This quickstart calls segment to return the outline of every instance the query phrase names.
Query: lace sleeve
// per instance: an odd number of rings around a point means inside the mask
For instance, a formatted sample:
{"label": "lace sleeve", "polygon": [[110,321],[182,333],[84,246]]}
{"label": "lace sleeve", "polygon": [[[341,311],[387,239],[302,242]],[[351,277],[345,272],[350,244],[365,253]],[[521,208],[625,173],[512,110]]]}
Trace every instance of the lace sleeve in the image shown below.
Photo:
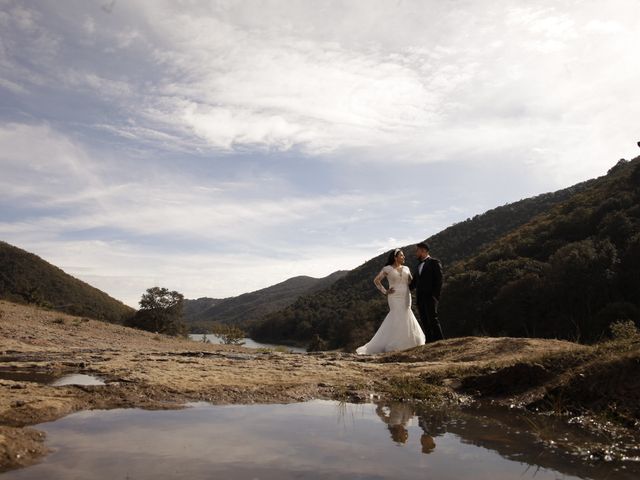
{"label": "lace sleeve", "polygon": [[387,294],[387,291],[381,283],[382,279],[386,277],[388,273],[388,266],[385,266],[374,279],[374,283],[376,287],[379,291],[385,295]]}

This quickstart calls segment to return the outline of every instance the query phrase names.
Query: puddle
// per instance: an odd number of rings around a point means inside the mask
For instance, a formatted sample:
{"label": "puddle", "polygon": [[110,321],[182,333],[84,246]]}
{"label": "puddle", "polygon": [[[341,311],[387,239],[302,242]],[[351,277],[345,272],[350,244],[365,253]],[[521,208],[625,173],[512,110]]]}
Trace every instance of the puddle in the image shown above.
{"label": "puddle", "polygon": [[116,478],[142,480],[187,478],[191,480],[228,479],[266,480],[285,479],[456,479],[500,480],[505,479],[638,479],[640,474],[640,464],[632,462],[594,462],[577,455],[564,454],[540,440],[539,429],[548,427],[538,418],[536,430],[526,429],[526,420],[508,414],[495,416],[480,411],[417,411],[408,404],[347,404],[325,401],[284,405],[248,405],[216,406],[201,403],[178,411],[147,411],[136,409],[80,412],[36,427],[47,432],[47,446],[54,451],[39,464],[0,475],[0,480],[81,479],[110,480]]}
{"label": "puddle", "polygon": [[49,384],[52,386],[81,385],[105,385],[105,382],[101,379],[97,377],[91,375],[81,374],[70,374],[57,379]]}
{"label": "puddle", "polygon": [[106,385],[103,380],[95,376],[83,374],[71,374],[63,375],[56,373],[38,371],[20,370],[0,370],[0,380],[10,380],[20,382],[30,382],[54,386],[77,385]]}
{"label": "puddle", "polygon": [[[268,349],[277,350],[279,349],[286,352],[301,353],[307,353],[305,348],[274,344],[261,343],[247,337],[241,339],[244,347],[254,349]],[[205,339],[212,344],[223,344],[224,342],[220,336],[213,334],[189,334],[189,339],[196,341],[201,342]]]}

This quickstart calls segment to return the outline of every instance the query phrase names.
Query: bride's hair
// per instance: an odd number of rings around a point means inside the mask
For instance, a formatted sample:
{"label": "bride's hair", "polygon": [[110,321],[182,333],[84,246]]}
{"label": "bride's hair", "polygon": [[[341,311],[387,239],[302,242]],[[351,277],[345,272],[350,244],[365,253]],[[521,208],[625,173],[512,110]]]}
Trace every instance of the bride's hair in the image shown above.
{"label": "bride's hair", "polygon": [[392,265],[395,263],[395,259],[399,253],[403,252],[400,248],[396,248],[389,253],[386,264],[384,265],[388,266]]}

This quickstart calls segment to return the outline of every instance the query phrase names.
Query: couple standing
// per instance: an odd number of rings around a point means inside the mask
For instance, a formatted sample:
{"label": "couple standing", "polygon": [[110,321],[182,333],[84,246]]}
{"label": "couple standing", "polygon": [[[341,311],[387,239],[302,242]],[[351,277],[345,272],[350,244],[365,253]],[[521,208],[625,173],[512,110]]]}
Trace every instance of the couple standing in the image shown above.
{"label": "couple standing", "polygon": [[[387,297],[390,311],[373,337],[367,344],[357,349],[356,354],[371,354],[405,349],[425,344],[425,341],[433,341],[444,339],[438,319],[437,310],[442,284],[442,269],[440,261],[429,256],[429,246],[423,242],[416,245],[416,256],[420,262],[413,272],[404,265],[405,257],[401,248],[390,252],[386,265],[374,279],[374,284]],[[415,289],[416,293],[420,322],[416,320],[411,308],[411,296],[410,291]],[[386,277],[390,288],[386,289],[381,282]]]}

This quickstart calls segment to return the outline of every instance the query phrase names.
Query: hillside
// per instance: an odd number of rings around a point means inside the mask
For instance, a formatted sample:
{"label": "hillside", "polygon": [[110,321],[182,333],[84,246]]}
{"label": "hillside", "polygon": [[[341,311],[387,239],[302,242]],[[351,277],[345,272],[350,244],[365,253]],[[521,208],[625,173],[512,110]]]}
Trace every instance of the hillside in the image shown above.
{"label": "hillside", "polygon": [[449,270],[441,304],[442,317],[450,335],[478,334],[562,338],[591,343],[608,336],[610,323],[622,320],[640,321],[640,157],[630,161],[621,161],[604,176],[597,179],[587,188],[521,227],[502,237],[483,251],[452,266]]}
{"label": "hillside", "polygon": [[206,297],[202,297],[197,299],[184,299],[183,304],[183,314],[186,322],[193,323],[198,322],[202,314],[207,310],[211,308],[225,299],[219,299]]}
{"label": "hillside", "polygon": [[132,314],[134,310],[103,292],[80,280],[75,278],[37,256],[7,243],[0,241],[0,298],[20,302],[32,303],[61,311],[116,323],[120,323],[124,318]]}
{"label": "hillside", "polygon": [[[629,162],[624,162],[611,169],[608,175],[561,190],[502,206],[450,227],[427,239],[434,256],[442,260],[445,270],[445,286],[440,312],[446,336],[507,332],[516,335],[538,335],[553,336],[548,332],[536,329],[512,331],[499,328],[488,320],[495,312],[497,288],[515,279],[523,267],[519,264],[502,264],[501,279],[492,274],[483,277],[485,281],[493,280],[493,289],[485,290],[490,285],[478,282],[487,266],[493,273],[502,260],[527,257],[527,247],[533,260],[546,261],[552,253],[571,242],[610,234],[617,238],[619,248],[625,249],[622,238],[638,232],[637,213],[621,211],[638,204],[635,171],[639,159]],[[255,327],[251,336],[262,341],[288,341],[309,342],[312,338],[324,348],[352,348],[370,338],[387,312],[386,300],[372,287],[371,281],[384,263],[386,252],[365,263],[319,294],[303,296],[287,309],[269,315],[264,323]],[[520,322],[519,314],[527,308],[527,302],[539,301],[544,298],[524,300],[510,297],[511,310],[502,310],[502,324]],[[413,246],[405,247],[410,268],[414,266]],[[519,253],[509,251],[515,238],[521,239]],[[630,316],[634,310],[628,305],[618,305],[610,308],[626,308]],[[533,232],[534,225],[545,225],[549,228]],[[587,217],[593,213],[595,217],[588,221]],[[541,251],[538,247],[541,243],[546,247]],[[562,338],[574,337],[563,333]],[[590,205],[583,209],[583,201]],[[633,257],[634,253],[629,251],[627,256]]]}
{"label": "hillside", "polygon": [[345,275],[347,271],[338,271],[322,278],[315,278],[307,276],[300,276],[294,277],[272,286],[252,292],[224,299],[202,298],[195,300],[185,300],[184,307],[185,322],[195,331],[213,322],[217,323],[246,325],[260,319],[267,314],[284,308],[293,303],[300,295],[313,293],[330,285]]}

